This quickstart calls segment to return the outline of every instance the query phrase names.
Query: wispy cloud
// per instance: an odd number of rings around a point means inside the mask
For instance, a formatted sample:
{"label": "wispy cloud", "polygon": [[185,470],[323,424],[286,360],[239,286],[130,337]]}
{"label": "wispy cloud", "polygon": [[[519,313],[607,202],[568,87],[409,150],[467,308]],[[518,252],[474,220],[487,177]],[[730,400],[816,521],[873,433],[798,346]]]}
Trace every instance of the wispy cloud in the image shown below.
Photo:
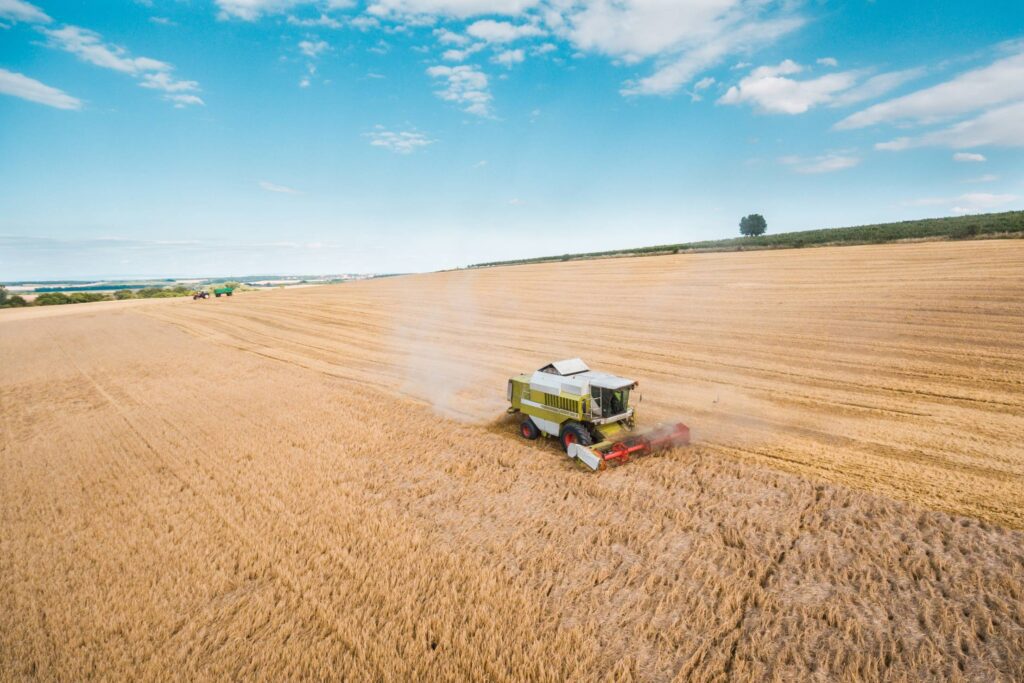
{"label": "wispy cloud", "polygon": [[900,123],[931,124],[961,115],[1024,98],[1024,49],[1020,54],[1000,59],[985,67],[966,72],[946,82],[877,104],[848,116],[836,124],[837,131],[867,127],[885,123]]}
{"label": "wispy cloud", "polygon": [[758,67],[732,87],[717,101],[721,104],[735,104],[748,103],[757,107],[760,111],[772,113],[801,114],[816,106],[825,105],[836,107],[849,105],[878,97],[923,74],[922,69],[912,69],[875,75],[867,78],[867,70],[853,70],[827,73],[813,78],[796,79],[792,76],[805,72],[807,68],[791,60],[785,60],[778,65]]}
{"label": "wispy cloud", "polygon": [[75,26],[68,25],[58,29],[41,29],[48,39],[48,45],[72,53],[84,61],[101,67],[135,75],[143,72],[168,71],[172,69],[171,65],[162,61],[146,57],[131,57],[125,49],[117,46],[105,44],[97,32]]}
{"label": "wispy cloud", "polygon": [[[645,40],[642,33],[634,37],[641,51],[624,53],[624,58],[630,62],[658,55],[663,64],[651,75],[626,83],[620,92],[625,95],[666,95],[674,93],[699,76],[705,70],[718,65],[728,57],[739,52],[748,52],[771,43],[803,26],[805,22],[802,18],[794,16],[762,20],[740,13],[732,13],[728,19],[711,19],[706,23],[681,21],[678,42],[665,44],[665,38]],[[689,10],[686,6],[664,3],[664,7],[682,15]],[[595,42],[588,39],[575,44],[584,48],[606,44],[608,40]],[[646,35],[654,37],[660,34],[648,25]],[[694,30],[703,30],[708,31],[702,35],[690,34]]]}
{"label": "wispy cloud", "polygon": [[326,14],[321,13],[318,17],[312,18],[299,18],[295,16],[289,16],[286,22],[292,25],[308,28],[318,27],[336,29],[342,28],[345,25],[340,21]]}
{"label": "wispy cloud", "polygon": [[300,191],[290,187],[273,183],[262,179],[258,184],[263,190],[274,193],[289,194],[294,195],[301,194]]}
{"label": "wispy cloud", "polygon": [[82,106],[82,101],[56,88],[52,87],[19,73],[13,72],[0,68],[0,93],[6,94],[59,109],[72,110],[79,110]]}
{"label": "wispy cloud", "polygon": [[965,163],[975,162],[982,162],[986,161],[986,157],[982,154],[965,152],[958,152],[953,154],[953,161]]}
{"label": "wispy cloud", "polygon": [[284,12],[298,5],[303,4],[300,0],[215,0],[216,4],[220,9],[219,18],[225,20],[233,18],[249,21],[254,21],[264,14],[271,14]]}
{"label": "wispy cloud", "polygon": [[992,146],[1013,147],[1024,147],[1024,101],[1006,106],[994,108],[974,118],[937,130],[913,137],[905,136],[876,144],[875,149],[889,151],[900,151],[916,147],[935,146],[943,146],[958,149]]}
{"label": "wispy cloud", "polygon": [[948,212],[955,214],[965,214],[985,212],[1020,200],[1017,195],[1007,194],[998,194],[982,192],[975,192],[952,197],[928,197],[905,201],[902,205],[915,207],[928,206],[939,206],[944,205],[949,206]]}
{"label": "wispy cloud", "polygon": [[435,142],[426,135],[415,131],[389,131],[382,126],[378,125],[373,132],[365,134],[372,146],[380,147],[399,154],[408,154],[428,146]]}
{"label": "wispy cloud", "polygon": [[36,6],[22,0],[0,0],[0,18],[18,22],[35,23],[50,23],[52,20],[46,13]]}
{"label": "wispy cloud", "polygon": [[97,32],[75,26],[69,25],[58,29],[39,28],[45,36],[49,47],[63,50],[75,55],[81,60],[94,65],[136,77],[142,87],[164,91],[164,99],[175,103],[176,107],[204,104],[197,94],[199,87],[196,81],[178,80],[171,75],[174,67],[167,62],[147,57],[134,57],[122,47],[105,43]]}
{"label": "wispy cloud", "polygon": [[790,167],[799,174],[818,174],[834,172],[847,169],[856,166],[861,162],[861,158],[849,152],[831,152],[823,155],[813,157],[785,156],[779,159],[780,163]]}

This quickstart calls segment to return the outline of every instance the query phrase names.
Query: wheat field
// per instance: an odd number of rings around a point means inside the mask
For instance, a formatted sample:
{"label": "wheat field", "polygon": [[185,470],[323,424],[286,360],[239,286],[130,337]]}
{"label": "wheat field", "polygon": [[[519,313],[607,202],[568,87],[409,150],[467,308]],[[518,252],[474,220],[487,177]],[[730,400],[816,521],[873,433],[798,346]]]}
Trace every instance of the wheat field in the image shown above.
{"label": "wheat field", "polygon": [[[5,680],[194,679],[783,681],[931,680],[1012,681],[1024,678],[1024,243],[1007,240],[617,259],[430,274],[200,301],[165,300],[146,306],[93,305],[0,311],[0,674]],[[550,443],[524,443],[504,413],[505,379],[554,359],[579,355],[594,366],[641,380],[640,423],[681,419],[693,428],[694,445],[594,475],[576,468]]]}

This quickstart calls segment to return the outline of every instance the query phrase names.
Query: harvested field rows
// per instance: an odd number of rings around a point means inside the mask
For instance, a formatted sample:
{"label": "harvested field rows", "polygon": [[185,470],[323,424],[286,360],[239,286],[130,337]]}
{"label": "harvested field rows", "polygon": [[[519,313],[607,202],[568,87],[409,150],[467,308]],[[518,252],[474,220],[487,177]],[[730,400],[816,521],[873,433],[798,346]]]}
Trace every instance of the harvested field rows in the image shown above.
{"label": "harvested field rows", "polygon": [[591,365],[641,379],[645,402],[639,407],[647,420],[684,419],[705,444],[725,454],[902,498],[927,506],[1024,529],[1024,241],[939,243],[592,261],[427,275],[241,298],[229,305],[149,307],[144,311],[216,341],[340,377],[366,382],[428,401],[442,414],[473,421],[490,421],[504,410],[504,379],[554,358],[582,355]]}
{"label": "harvested field rows", "polygon": [[[610,261],[445,274],[124,309],[0,317],[0,576],[0,672],[8,679],[297,677],[361,680],[864,680],[1019,680],[1024,677],[1024,534],[1021,502],[1023,243],[974,243]],[[593,476],[574,469],[552,446],[524,444],[501,416],[505,376],[566,354],[642,379],[644,420],[682,417],[696,429],[698,445]],[[607,306],[558,305],[559,297],[603,289],[613,293]]]}

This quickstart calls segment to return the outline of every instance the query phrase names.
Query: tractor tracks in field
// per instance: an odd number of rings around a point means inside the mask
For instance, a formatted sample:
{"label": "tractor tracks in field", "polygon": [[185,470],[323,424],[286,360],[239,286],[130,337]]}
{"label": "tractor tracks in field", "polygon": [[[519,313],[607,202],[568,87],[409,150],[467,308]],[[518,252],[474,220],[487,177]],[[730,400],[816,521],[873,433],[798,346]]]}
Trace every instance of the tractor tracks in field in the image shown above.
{"label": "tractor tracks in field", "polygon": [[[123,408],[105,388],[90,373],[83,369],[66,349],[58,343],[58,348],[76,370],[110,406],[131,432],[161,466],[146,468],[152,476],[158,479],[165,470],[183,487],[190,491],[194,498],[202,502],[213,515],[257,561],[256,566],[273,577],[303,604],[334,634],[338,641],[353,655],[358,655],[361,648],[345,636],[330,614],[326,613],[321,605],[310,597],[293,574],[285,570],[261,551],[265,546],[249,533],[233,518],[214,502],[208,491],[199,489],[194,482],[183,476],[171,462],[142,432]],[[170,421],[161,419],[164,425],[188,442],[180,428]],[[213,461],[211,454],[192,440],[191,445]],[[257,495],[253,500],[258,500],[269,514],[277,514]],[[144,506],[134,497],[135,506],[142,514],[146,514]],[[383,680],[383,671],[377,664],[375,680]],[[206,469],[211,481],[219,481],[213,477],[214,470]],[[297,534],[301,534],[300,528],[293,526],[292,531]],[[360,660],[365,664],[370,664],[363,656]]]}
{"label": "tractor tracks in field", "polygon": [[[50,627],[43,606],[44,589],[31,580],[31,570],[17,565],[17,559],[26,557],[28,552],[19,552],[11,535],[7,533],[7,525],[15,514],[15,497],[11,488],[16,480],[10,471],[12,458],[11,450],[13,441],[6,423],[8,411],[3,409],[0,413],[0,480],[0,525],[4,532],[0,536],[0,606],[10,601],[10,611],[14,614],[16,606],[14,586],[18,582],[30,588],[20,591],[28,600],[31,607],[31,617],[38,626],[35,630],[34,644],[38,644],[45,655],[45,661],[37,662],[34,656],[26,671],[23,667],[21,673],[34,677],[47,677],[46,665],[52,666],[57,660],[57,646],[53,631]],[[0,638],[0,663],[7,663],[7,657],[11,656],[4,647],[6,639],[14,635],[5,632]],[[14,669],[7,671],[12,676]],[[25,663],[21,661],[20,666],[24,667]],[[40,662],[44,667],[40,671]]]}
{"label": "tractor tracks in field", "polygon": [[[852,464],[843,460],[802,458],[789,457],[777,451],[761,450],[715,442],[705,442],[709,446],[738,460],[769,466],[774,469],[803,477],[808,477],[907,501],[920,506],[954,515],[969,515],[1015,529],[1024,529],[1024,518],[1014,507],[1006,507],[1004,495],[993,497],[991,488],[972,494],[971,490],[960,492],[958,480],[953,475],[963,474],[972,478],[978,477],[987,478],[1007,488],[1022,480],[1020,475],[995,469],[990,476],[984,475],[990,468],[982,468],[978,471],[949,462],[916,455],[903,460],[897,452],[881,446],[877,453],[866,447],[860,450],[881,460],[877,466],[869,467],[863,463]],[[905,462],[910,465],[931,467],[950,476],[946,483],[947,488],[941,495],[929,489],[930,479],[922,480],[920,471],[916,469],[902,473],[900,469],[892,467],[892,462]]]}

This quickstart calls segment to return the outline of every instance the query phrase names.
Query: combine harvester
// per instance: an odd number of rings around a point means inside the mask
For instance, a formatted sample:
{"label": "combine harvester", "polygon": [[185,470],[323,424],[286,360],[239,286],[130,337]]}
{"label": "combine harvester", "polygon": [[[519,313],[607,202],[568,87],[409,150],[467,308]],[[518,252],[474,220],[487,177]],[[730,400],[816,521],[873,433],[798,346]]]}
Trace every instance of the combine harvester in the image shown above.
{"label": "combine harvester", "polygon": [[637,381],[591,370],[580,358],[554,362],[529,375],[523,374],[508,380],[507,398],[512,405],[507,412],[525,414],[519,430],[524,438],[534,440],[542,434],[558,438],[569,457],[578,460],[593,470],[605,469],[608,463],[627,463],[632,456],[647,455],[658,451],[689,444],[689,428],[681,423],[659,427],[644,433],[634,433],[636,418],[634,408],[629,406],[630,393],[639,385]]}

